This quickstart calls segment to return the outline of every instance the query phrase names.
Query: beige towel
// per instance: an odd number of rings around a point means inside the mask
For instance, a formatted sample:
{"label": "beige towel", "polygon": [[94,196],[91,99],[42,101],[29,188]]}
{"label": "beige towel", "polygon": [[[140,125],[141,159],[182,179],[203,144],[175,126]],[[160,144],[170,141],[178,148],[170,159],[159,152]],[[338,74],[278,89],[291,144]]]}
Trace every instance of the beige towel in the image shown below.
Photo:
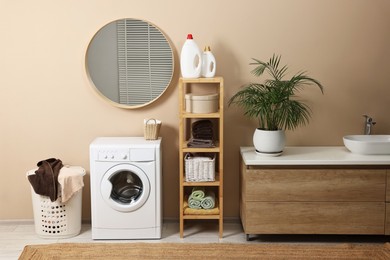
{"label": "beige towel", "polygon": [[72,196],[74,194],[78,191],[82,189],[84,185],[83,178],[85,174],[85,169],[79,166],[74,166],[64,165],[60,170],[58,177],[58,181],[61,186],[61,190],[62,202],[64,203],[69,200]]}

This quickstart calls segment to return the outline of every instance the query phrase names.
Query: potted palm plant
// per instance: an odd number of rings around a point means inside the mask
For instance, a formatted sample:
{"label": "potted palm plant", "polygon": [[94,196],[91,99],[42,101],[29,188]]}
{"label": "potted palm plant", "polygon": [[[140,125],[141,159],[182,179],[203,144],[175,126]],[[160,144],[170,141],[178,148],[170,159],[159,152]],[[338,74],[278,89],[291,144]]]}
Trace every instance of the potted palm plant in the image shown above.
{"label": "potted palm plant", "polygon": [[254,62],[249,64],[256,66],[251,72],[256,76],[261,76],[266,70],[271,78],[264,80],[264,83],[250,83],[245,86],[229,99],[229,106],[233,104],[237,105],[243,109],[246,116],[257,119],[259,123],[259,127],[255,130],[253,141],[256,151],[261,154],[270,155],[278,155],[282,153],[285,143],[285,130],[293,130],[299,126],[307,124],[309,120],[311,112],[309,107],[302,101],[298,99],[296,93],[305,86],[310,85],[318,86],[323,94],[323,87],[320,82],[308,76],[303,71],[294,75],[288,80],[284,79],[288,69],[287,65],[279,67],[281,57],[274,54],[267,63],[254,58]]}

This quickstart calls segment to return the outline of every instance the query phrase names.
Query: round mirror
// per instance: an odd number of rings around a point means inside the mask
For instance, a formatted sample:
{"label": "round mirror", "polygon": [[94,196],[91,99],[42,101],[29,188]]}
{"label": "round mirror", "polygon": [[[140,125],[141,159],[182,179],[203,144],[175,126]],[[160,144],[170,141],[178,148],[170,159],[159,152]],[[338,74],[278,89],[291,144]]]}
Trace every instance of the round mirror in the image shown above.
{"label": "round mirror", "polygon": [[174,61],[172,49],[165,35],[154,25],[146,21],[134,19],[120,19],[112,22],[106,25],[97,32],[92,39],[88,47],[86,55],[86,70],[97,92],[105,99],[117,106],[124,108],[137,108],[145,106],[151,103],[161,96],[169,85],[173,76]]}

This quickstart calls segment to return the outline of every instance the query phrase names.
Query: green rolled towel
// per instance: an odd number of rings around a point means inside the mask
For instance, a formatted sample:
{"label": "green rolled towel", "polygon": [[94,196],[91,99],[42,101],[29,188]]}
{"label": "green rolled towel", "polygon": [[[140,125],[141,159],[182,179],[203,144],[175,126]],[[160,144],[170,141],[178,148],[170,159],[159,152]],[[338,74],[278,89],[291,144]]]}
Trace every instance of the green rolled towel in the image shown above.
{"label": "green rolled towel", "polygon": [[201,200],[203,199],[191,196],[194,194],[191,194],[188,199],[188,206],[193,209],[201,209]]}
{"label": "green rolled towel", "polygon": [[214,192],[210,191],[208,191],[206,195],[201,201],[201,207],[204,209],[213,209],[215,206],[215,196]]}
{"label": "green rolled towel", "polygon": [[205,188],[203,187],[194,187],[192,190],[192,192],[190,196],[191,197],[195,198],[200,199],[204,198],[205,194]]}

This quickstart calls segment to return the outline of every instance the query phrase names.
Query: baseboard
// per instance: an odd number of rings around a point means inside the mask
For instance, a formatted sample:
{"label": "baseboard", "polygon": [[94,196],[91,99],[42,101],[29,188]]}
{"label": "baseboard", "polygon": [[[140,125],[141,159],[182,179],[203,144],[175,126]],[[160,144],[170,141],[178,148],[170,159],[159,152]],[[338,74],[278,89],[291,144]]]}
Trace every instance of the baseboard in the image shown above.
{"label": "baseboard", "polygon": [[11,219],[9,220],[0,220],[0,225],[32,225],[34,224],[34,220],[32,219]]}
{"label": "baseboard", "polygon": [[[239,217],[224,217],[224,223],[240,223],[240,221],[241,221]],[[167,217],[162,220],[165,222],[179,222],[179,218],[171,217]],[[207,220],[210,221],[216,221],[214,220]]]}
{"label": "baseboard", "polygon": [[[9,220],[0,220],[0,225],[32,225],[34,224],[34,220],[32,219],[11,219]],[[224,219],[224,223],[239,223],[240,221],[241,220],[237,217],[225,217]],[[179,218],[171,217],[167,217],[163,219],[163,222],[172,223],[179,222]],[[89,219],[83,219],[82,222],[82,224],[91,224],[91,220]]]}

